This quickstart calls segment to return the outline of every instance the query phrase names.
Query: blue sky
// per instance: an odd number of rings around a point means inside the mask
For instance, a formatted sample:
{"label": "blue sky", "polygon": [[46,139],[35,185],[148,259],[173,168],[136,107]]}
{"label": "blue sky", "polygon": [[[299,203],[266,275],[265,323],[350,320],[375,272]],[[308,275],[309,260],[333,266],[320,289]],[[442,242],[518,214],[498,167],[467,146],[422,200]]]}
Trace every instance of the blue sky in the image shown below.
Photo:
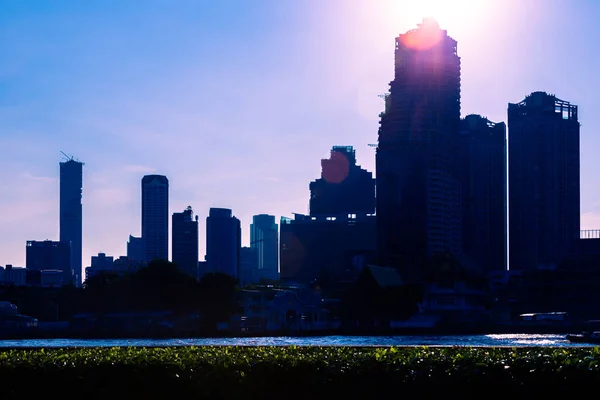
{"label": "blue sky", "polygon": [[[4,183],[0,188],[0,264],[25,265],[25,240],[58,239],[58,166],[61,150],[84,161],[84,265],[89,265],[89,256],[102,252],[116,256],[125,255],[128,234],[140,235],[140,180],[145,173],[165,174],[170,180],[170,213],[192,206],[200,218],[200,257],[205,253],[205,219],[210,207],[229,207],[241,220],[246,245],[252,215],[262,213],[291,216],[292,212],[308,212],[308,183],[320,175],[320,162],[334,145],[355,145],[360,165],[374,171],[374,150],[366,145],[377,141],[378,115],[384,105],[377,95],[386,92],[393,75],[394,37],[421,22],[423,1],[379,0],[143,0],[27,0],[0,0],[0,166]],[[546,91],[580,106],[581,140],[582,228],[600,228],[599,169],[596,153],[600,150],[598,101],[600,58],[595,48],[600,32],[596,19],[600,12],[600,3],[593,0],[482,0],[478,3],[458,2],[453,10],[440,6],[437,20],[457,41],[462,63],[462,115],[478,113],[494,121],[506,121],[507,102],[517,102],[533,91]]]}

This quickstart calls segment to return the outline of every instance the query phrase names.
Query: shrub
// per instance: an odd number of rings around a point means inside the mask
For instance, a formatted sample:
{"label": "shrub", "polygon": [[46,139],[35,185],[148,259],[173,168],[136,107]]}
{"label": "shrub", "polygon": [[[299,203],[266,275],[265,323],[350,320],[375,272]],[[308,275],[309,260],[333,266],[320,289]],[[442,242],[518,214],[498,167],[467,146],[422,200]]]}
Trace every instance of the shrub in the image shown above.
{"label": "shrub", "polygon": [[509,391],[539,389],[541,384],[555,389],[566,388],[584,389],[586,384],[600,381],[600,348],[485,348],[455,347],[293,347],[190,347],[144,348],[129,347],[99,348],[15,349],[0,350],[0,398],[40,395],[48,396],[56,389],[64,399],[66,393],[79,398],[104,398],[111,396],[138,398],[186,398],[202,396],[220,398],[330,398],[384,395],[405,393],[404,389],[417,385],[421,394],[452,390],[454,394],[483,390],[483,384],[488,395],[490,384]]}

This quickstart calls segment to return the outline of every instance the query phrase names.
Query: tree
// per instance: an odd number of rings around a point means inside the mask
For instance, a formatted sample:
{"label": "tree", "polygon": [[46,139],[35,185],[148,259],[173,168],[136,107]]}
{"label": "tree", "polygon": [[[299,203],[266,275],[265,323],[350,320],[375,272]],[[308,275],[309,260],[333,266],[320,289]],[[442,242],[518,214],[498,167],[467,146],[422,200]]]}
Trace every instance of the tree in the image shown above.
{"label": "tree", "polygon": [[134,308],[147,311],[170,310],[176,312],[189,312],[197,308],[199,288],[198,282],[190,276],[179,270],[175,264],[166,260],[154,260],[146,267],[139,270],[131,276],[130,295]]}
{"label": "tree", "polygon": [[113,297],[112,293],[115,282],[119,281],[120,279],[119,275],[106,271],[100,271],[98,274],[86,279],[83,284],[84,300],[84,308],[88,311],[102,313],[114,311],[112,303]]}
{"label": "tree", "polygon": [[238,283],[236,279],[226,274],[220,273],[208,273],[203,276],[199,284],[200,302],[200,308],[205,327],[208,331],[212,331],[216,326],[216,322],[227,321],[235,313],[237,306],[235,299],[236,292],[238,288]]}
{"label": "tree", "polygon": [[166,260],[154,260],[146,267],[142,268],[134,273],[121,276],[110,273],[101,273],[87,280],[84,284],[84,291],[86,300],[86,307],[88,311],[99,312],[148,311],[169,311],[185,313],[198,309],[198,282],[193,278],[182,272],[172,263]]}
{"label": "tree", "polygon": [[354,285],[343,299],[343,305],[345,322],[352,326],[356,320],[361,327],[368,328],[373,328],[373,322],[377,320],[384,322],[393,319],[407,319],[419,310],[417,304],[421,299],[422,293],[418,286],[399,283],[379,282],[375,278],[370,268],[367,267],[362,271]]}

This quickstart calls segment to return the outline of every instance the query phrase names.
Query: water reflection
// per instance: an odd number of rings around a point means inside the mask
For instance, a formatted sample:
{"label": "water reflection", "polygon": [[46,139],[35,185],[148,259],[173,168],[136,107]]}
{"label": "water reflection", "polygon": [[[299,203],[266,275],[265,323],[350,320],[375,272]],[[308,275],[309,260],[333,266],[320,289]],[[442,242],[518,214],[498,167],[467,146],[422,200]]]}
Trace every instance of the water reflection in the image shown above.
{"label": "water reflection", "polygon": [[525,346],[564,347],[589,347],[594,345],[571,343],[565,339],[565,335],[535,334],[492,334],[494,335],[436,336],[334,336],[312,337],[267,337],[245,338],[206,338],[184,339],[105,339],[101,340],[93,339],[56,339],[34,340],[0,340],[0,347],[101,347],[124,346],[168,347],[177,346],[223,346],[227,345],[242,346],[386,346],[514,346],[521,347]]}

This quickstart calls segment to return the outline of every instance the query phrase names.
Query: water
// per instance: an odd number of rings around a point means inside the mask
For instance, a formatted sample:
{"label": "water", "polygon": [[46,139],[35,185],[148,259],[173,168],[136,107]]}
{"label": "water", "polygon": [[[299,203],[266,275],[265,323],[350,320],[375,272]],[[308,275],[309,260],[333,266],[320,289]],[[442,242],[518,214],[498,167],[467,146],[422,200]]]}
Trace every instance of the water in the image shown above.
{"label": "water", "polygon": [[102,347],[125,346],[167,347],[180,346],[208,346],[212,345],[221,346],[225,345],[244,346],[395,346],[512,346],[520,347],[529,346],[560,347],[591,347],[591,344],[571,343],[565,339],[565,335],[547,334],[489,334],[491,335],[439,336],[338,336],[304,337],[210,338],[178,339],[44,339],[0,340],[0,348],[15,347]]}

